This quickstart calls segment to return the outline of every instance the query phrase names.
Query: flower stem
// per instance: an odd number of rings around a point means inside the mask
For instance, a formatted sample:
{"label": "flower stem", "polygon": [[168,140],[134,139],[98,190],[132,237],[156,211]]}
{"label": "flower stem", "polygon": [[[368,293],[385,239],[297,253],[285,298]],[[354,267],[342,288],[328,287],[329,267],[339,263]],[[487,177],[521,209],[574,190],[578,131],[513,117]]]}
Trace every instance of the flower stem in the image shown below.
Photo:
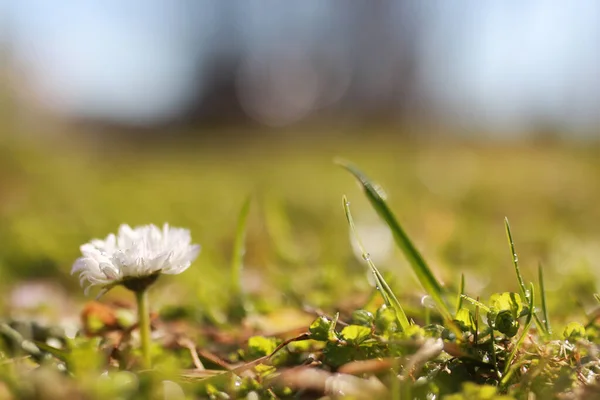
{"label": "flower stem", "polygon": [[138,309],[138,325],[140,334],[142,358],[142,367],[146,369],[151,368],[150,345],[150,332],[151,328],[150,325],[149,306],[147,289],[143,289],[135,292]]}

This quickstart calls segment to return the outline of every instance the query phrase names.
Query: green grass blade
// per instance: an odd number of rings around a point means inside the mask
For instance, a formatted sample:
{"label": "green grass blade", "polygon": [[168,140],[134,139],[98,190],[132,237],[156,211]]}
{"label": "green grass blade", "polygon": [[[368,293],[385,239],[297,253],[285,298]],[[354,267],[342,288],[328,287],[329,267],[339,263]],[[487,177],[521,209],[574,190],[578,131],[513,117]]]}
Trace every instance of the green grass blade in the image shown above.
{"label": "green grass blade", "polygon": [[549,319],[549,316],[546,303],[546,297],[544,281],[543,270],[541,263],[538,267],[538,274],[540,290],[543,317],[543,321],[547,334],[551,334],[552,332]]}
{"label": "green grass blade", "polygon": [[444,319],[451,321],[452,317],[448,307],[443,300],[443,291],[442,287],[433,274],[422,256],[398,222],[382,196],[375,184],[354,165],[345,161],[337,160],[336,162],[357,178],[361,184],[365,194],[373,207],[381,218],[386,222],[391,230],[396,243],[403,252],[422,286],[435,302],[438,310]]}
{"label": "green grass blade", "polygon": [[456,308],[456,312],[457,314],[462,307],[463,301],[463,295],[465,295],[465,277],[463,272],[461,275],[461,279],[459,291]]}
{"label": "green grass blade", "polygon": [[283,261],[290,264],[302,263],[302,252],[296,242],[291,222],[282,200],[273,196],[269,195],[265,197],[263,206],[264,220],[268,234],[278,257]]}
{"label": "green grass blade", "polygon": [[356,230],[355,225],[350,210],[349,203],[346,197],[343,195],[343,205],[346,217],[351,230],[356,239],[364,259],[369,266],[375,278],[377,286],[387,304],[394,309],[400,328],[404,331],[411,325],[400,303],[391,289],[383,277],[370,258],[369,254],[365,249]]}
{"label": "green grass blade", "polygon": [[522,293],[526,300],[529,300],[529,295],[526,289],[523,278],[520,271],[519,263],[513,240],[509,222],[507,217],[505,217],[505,228],[513,262],[517,277],[519,285],[521,289]]}
{"label": "green grass blade", "polygon": [[[525,299],[529,301],[532,294],[526,289],[523,278],[520,271],[519,262],[518,257],[516,252],[512,235],[508,219],[509,218],[505,217],[505,227],[511,253],[515,270],[521,291]],[[549,334],[545,326],[534,311],[533,316],[538,327],[544,335]]]}
{"label": "green grass blade", "polygon": [[468,296],[463,294],[464,295],[461,295],[462,298],[468,301],[474,305],[481,308],[488,313],[491,312],[491,309],[487,306],[479,301]]}
{"label": "green grass blade", "polygon": [[244,202],[239,213],[233,250],[231,264],[231,288],[238,304],[235,306],[244,308],[244,296],[242,284],[243,260],[246,247],[245,247],[247,224],[248,217],[251,204],[251,198],[249,195]]}
{"label": "green grass blade", "polygon": [[336,313],[333,318],[332,322],[329,328],[328,337],[335,337],[335,329],[339,319],[339,312],[336,312]]}
{"label": "green grass blade", "polygon": [[496,347],[495,342],[494,329],[490,329],[491,345],[491,353],[492,363],[494,366],[497,375],[500,380],[502,378],[502,374],[500,370],[499,370],[497,358],[496,353]]}
{"label": "green grass blade", "polygon": [[55,348],[56,347],[51,346],[44,342],[40,341],[33,341],[34,344],[41,350],[50,354],[61,361],[66,362],[68,359],[69,355],[69,351],[67,350]]}

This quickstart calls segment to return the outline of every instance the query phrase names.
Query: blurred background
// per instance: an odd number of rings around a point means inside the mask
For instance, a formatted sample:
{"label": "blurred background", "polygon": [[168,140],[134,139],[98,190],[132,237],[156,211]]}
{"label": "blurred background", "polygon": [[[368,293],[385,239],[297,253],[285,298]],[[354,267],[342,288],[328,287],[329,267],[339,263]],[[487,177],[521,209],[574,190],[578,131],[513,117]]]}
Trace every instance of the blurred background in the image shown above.
{"label": "blurred background", "polygon": [[[166,282],[207,310],[223,293],[238,211],[248,194],[253,198],[245,276],[247,291],[259,293],[265,304],[292,304],[295,300],[325,307],[369,288],[362,265],[353,252],[341,206],[342,193],[350,196],[363,237],[380,267],[389,269],[399,287],[414,287],[414,281],[388,235],[349,177],[330,162],[336,155],[354,160],[386,188],[392,206],[444,281],[453,286],[464,271],[472,295],[516,287],[503,229],[503,216],[510,216],[524,269],[532,277],[539,260],[547,266],[550,290],[560,291],[585,310],[585,297],[597,290],[600,176],[597,141],[600,127],[600,2],[589,0],[565,2],[531,1],[448,2],[305,0],[301,1],[189,0],[74,1],[0,0],[0,273],[11,294],[0,300],[12,308],[43,305],[46,291],[67,298],[78,292],[76,280],[68,275],[79,245],[93,237],[104,237],[121,223],[169,223],[188,227],[204,249],[191,278]],[[306,272],[299,276],[288,273],[299,268]]]}
{"label": "blurred background", "polygon": [[66,1],[58,5],[39,0],[14,1],[3,0],[1,41],[6,62],[2,72],[10,92],[25,114],[32,109],[63,118],[101,124],[150,127],[168,124],[252,124],[281,127],[309,120],[342,119],[347,123],[371,122],[393,124],[411,121],[454,125],[463,128],[486,127],[485,132],[556,130],[568,135],[593,134],[600,121],[600,43],[600,4],[592,0],[580,0],[566,4],[535,0],[520,3],[495,1],[478,4],[460,1],[429,4],[414,0],[390,1],[360,1],[350,5],[338,0],[316,1],[192,1]]}

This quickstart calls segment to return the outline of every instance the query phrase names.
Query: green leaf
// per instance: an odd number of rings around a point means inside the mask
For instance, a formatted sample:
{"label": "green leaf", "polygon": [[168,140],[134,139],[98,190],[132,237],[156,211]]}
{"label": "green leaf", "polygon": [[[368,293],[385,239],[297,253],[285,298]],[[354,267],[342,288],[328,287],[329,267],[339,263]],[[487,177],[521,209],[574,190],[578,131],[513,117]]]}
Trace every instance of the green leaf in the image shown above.
{"label": "green leaf", "polygon": [[361,309],[359,310],[355,310],[352,314],[352,320],[353,324],[369,327],[371,327],[372,326],[374,321],[374,317],[372,313],[366,310]]}
{"label": "green leaf", "polygon": [[462,392],[446,396],[443,397],[443,400],[510,400],[515,398],[511,396],[500,395],[497,393],[498,389],[494,386],[490,385],[478,385],[472,382],[464,382],[463,385]]}
{"label": "green leaf", "polygon": [[493,386],[489,385],[477,385],[470,382],[464,383],[463,392],[468,397],[475,397],[479,399],[491,399],[495,396],[497,392],[497,388]]}
{"label": "green leaf", "polygon": [[524,327],[517,341],[513,347],[509,356],[506,360],[503,381],[502,379],[501,384],[504,388],[508,383],[508,378],[512,375],[508,372],[513,368],[513,369],[517,367],[512,365],[512,363],[524,340],[528,333],[532,323],[535,315],[534,311],[535,297],[535,288],[533,284],[534,283],[530,283],[529,299],[528,316]]}
{"label": "green leaf", "polygon": [[444,326],[436,324],[430,324],[432,325],[427,325],[422,328],[423,329],[423,333],[425,337],[438,338],[440,338],[445,329]]}
{"label": "green leaf", "polygon": [[120,326],[125,327],[123,328],[128,328],[132,326],[136,323],[136,317],[135,313],[130,310],[120,308],[116,310],[115,315]]}
{"label": "green leaf", "polygon": [[373,339],[366,338],[358,346],[353,343],[347,342],[345,345],[344,342],[327,342],[323,350],[323,364],[336,368],[351,361],[364,360],[385,357],[387,345],[379,342]]}
{"label": "green leaf", "polygon": [[565,328],[563,332],[563,336],[565,340],[573,341],[577,341],[579,339],[586,338],[586,332],[585,328],[581,323],[575,322],[570,322]]}
{"label": "green leaf", "polygon": [[506,292],[502,293],[495,293],[490,296],[489,304],[491,309],[496,312],[505,311],[509,311],[513,314],[515,318],[518,318],[523,310],[523,306],[521,298],[518,293],[510,292]]}
{"label": "green leaf", "polygon": [[372,333],[370,328],[364,326],[356,325],[349,325],[344,327],[340,334],[341,338],[350,344],[358,345],[371,336]]}
{"label": "green leaf", "polygon": [[263,336],[254,336],[248,339],[248,344],[247,357],[250,359],[257,359],[269,355],[274,352],[277,347],[278,343],[276,339],[272,338],[268,338]]}
{"label": "green leaf", "polygon": [[426,336],[426,331],[421,327],[417,325],[413,324],[406,331],[402,333],[402,336],[406,338],[415,339],[421,338]]}
{"label": "green leaf", "polygon": [[309,330],[312,339],[319,341],[327,341],[333,339],[331,336],[335,327],[335,322],[331,320],[324,316],[320,316],[310,325]]}
{"label": "green leaf", "polygon": [[77,376],[82,376],[100,371],[105,361],[104,356],[99,350],[103,339],[98,337],[92,338],[76,337],[76,338],[68,340],[68,347],[70,350],[67,355],[67,366],[68,370]]}
{"label": "green leaf", "polygon": [[105,328],[105,324],[101,317],[96,314],[90,314],[87,320],[87,327],[88,331],[92,333],[96,333],[100,332]]}
{"label": "green leaf", "polygon": [[355,166],[348,162],[339,160],[336,162],[357,178],[361,184],[364,192],[373,207],[379,215],[388,225],[391,230],[396,243],[408,260],[419,281],[428,294],[431,296],[444,319],[451,321],[451,314],[443,299],[443,290],[441,284],[438,282],[420,253],[409,238],[389,208],[379,187],[375,185],[372,181]]}
{"label": "green leaf", "polygon": [[488,323],[491,327],[508,336],[508,337],[512,337],[516,335],[519,328],[518,319],[522,314],[525,309],[523,306],[521,298],[518,293],[508,292],[496,293],[491,296],[489,302],[490,306],[490,310],[488,313]]}
{"label": "green leaf", "polygon": [[475,322],[473,316],[469,310],[465,308],[461,308],[456,314],[454,320],[461,330],[465,332],[475,332]]}
{"label": "green leaf", "polygon": [[492,328],[504,334],[509,337],[513,337],[518,333],[519,325],[513,314],[508,310],[503,310],[498,313],[492,313],[488,314],[488,322]]}
{"label": "green leaf", "polygon": [[391,308],[386,305],[382,305],[377,311],[375,317],[375,322],[374,320],[376,331],[383,336],[389,336],[395,333],[399,330],[398,322],[395,313]]}

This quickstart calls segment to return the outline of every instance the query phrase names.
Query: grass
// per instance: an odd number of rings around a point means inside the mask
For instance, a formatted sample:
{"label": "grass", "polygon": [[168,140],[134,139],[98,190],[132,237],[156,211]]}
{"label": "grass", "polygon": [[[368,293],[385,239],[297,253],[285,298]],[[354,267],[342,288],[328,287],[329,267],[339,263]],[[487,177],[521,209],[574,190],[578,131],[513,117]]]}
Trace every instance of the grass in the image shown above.
{"label": "grass", "polygon": [[[447,399],[552,397],[591,398],[600,391],[595,382],[599,370],[596,271],[600,185],[595,148],[561,144],[538,146],[523,144],[428,143],[387,138],[326,141],[310,139],[248,140],[238,147],[212,143],[136,147],[117,142],[107,146],[84,141],[4,140],[0,147],[0,272],[3,276],[0,327],[0,398],[36,398],[42,391],[49,398],[166,398],[180,398],[181,391],[191,398],[317,398],[344,392],[357,398],[426,398],[431,395]],[[122,222],[136,224],[165,222],[190,228],[195,242],[204,246],[199,260],[183,275],[160,279],[151,292],[153,339],[151,344],[152,370],[142,368],[133,302],[128,292],[116,288],[98,303],[83,298],[76,279],[68,274],[80,244],[114,230]],[[351,176],[331,161],[339,154],[356,164],[343,164],[360,182],[353,186]],[[365,173],[383,183],[387,197]],[[505,214],[513,223],[501,231]],[[375,288],[370,284],[366,274],[375,274]],[[427,308],[424,296],[433,301],[435,309]],[[537,286],[527,280],[535,275]]]}
{"label": "grass", "polygon": [[399,329],[404,332],[408,330],[411,325],[400,303],[394,293],[385,279],[376,267],[371,259],[369,254],[364,247],[357,232],[350,210],[350,203],[344,195],[343,200],[343,206],[352,234],[356,236],[362,256],[367,263],[374,277],[377,290],[380,292],[386,306],[390,307],[394,310]]}
{"label": "grass", "polygon": [[398,246],[409,261],[412,269],[423,288],[434,301],[439,312],[447,323],[451,323],[452,319],[449,309],[443,298],[444,294],[441,285],[434,276],[429,267],[404,230],[397,221],[394,215],[388,207],[382,190],[380,189],[355,166],[349,163],[343,162],[340,164],[359,180],[369,201],[378,214],[385,222],[389,227]]}

